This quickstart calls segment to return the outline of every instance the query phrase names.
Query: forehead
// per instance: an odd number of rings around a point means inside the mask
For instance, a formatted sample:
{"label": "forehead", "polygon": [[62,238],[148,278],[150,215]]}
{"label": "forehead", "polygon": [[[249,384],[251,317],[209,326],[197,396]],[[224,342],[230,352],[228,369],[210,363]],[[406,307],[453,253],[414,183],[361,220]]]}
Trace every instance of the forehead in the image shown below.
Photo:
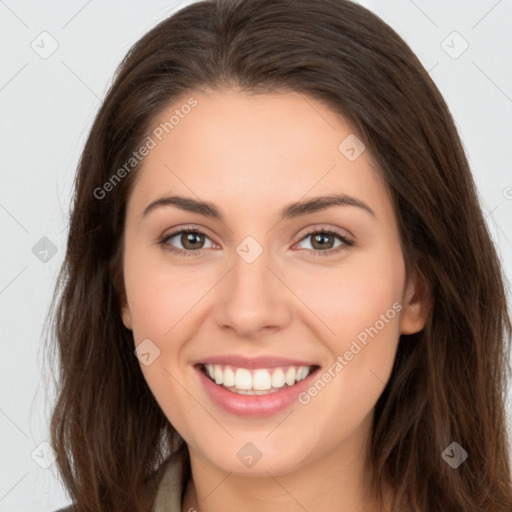
{"label": "forehead", "polygon": [[216,90],[191,93],[173,102],[152,122],[150,136],[155,144],[141,163],[132,197],[139,210],[160,195],[172,193],[183,193],[219,204],[228,203],[258,211],[305,197],[333,193],[357,196],[366,202],[372,202],[375,210],[390,208],[389,197],[368,152],[347,121],[322,103],[306,95],[292,92],[254,94],[232,90]]}
{"label": "forehead", "polygon": [[[243,164],[239,170],[250,165],[250,158],[271,160],[275,162],[292,161],[307,156],[314,161],[322,153],[325,157],[337,155],[340,135],[344,137],[351,134],[352,130],[345,119],[335,113],[317,100],[295,92],[288,92],[257,94],[228,89],[212,91],[200,92],[180,98],[162,112],[154,125],[165,127],[165,123],[173,117],[175,125],[163,135],[169,150],[183,143],[192,143],[195,147],[197,157],[204,156],[203,150],[207,152],[209,157],[225,162],[234,159]],[[197,103],[187,114],[178,115],[192,96]],[[154,151],[150,157],[158,157],[160,151]]]}

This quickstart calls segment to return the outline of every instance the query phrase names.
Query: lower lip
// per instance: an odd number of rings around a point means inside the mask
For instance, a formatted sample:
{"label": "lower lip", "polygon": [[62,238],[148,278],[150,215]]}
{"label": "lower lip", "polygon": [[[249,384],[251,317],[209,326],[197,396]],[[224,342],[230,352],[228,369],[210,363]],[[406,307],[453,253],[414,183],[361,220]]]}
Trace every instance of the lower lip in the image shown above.
{"label": "lower lip", "polygon": [[207,393],[212,401],[219,407],[227,412],[238,416],[254,418],[271,416],[286,409],[296,400],[298,395],[309,387],[312,376],[317,373],[319,367],[313,371],[304,379],[291,386],[286,386],[275,392],[264,395],[243,395],[228,390],[223,387],[216,384],[205,375],[200,366],[194,367],[198,373]]}

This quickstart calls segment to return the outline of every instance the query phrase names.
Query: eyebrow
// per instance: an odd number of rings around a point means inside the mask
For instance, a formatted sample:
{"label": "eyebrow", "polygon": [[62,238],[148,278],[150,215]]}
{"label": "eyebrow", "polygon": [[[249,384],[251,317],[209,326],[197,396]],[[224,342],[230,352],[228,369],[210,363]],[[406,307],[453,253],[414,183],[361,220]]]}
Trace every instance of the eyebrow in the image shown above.
{"label": "eyebrow", "polygon": [[[336,195],[321,196],[289,204],[282,209],[279,214],[279,221],[295,218],[303,215],[312,214],[326,209],[333,206],[352,206],[357,207],[367,212],[374,217],[376,217],[375,213],[365,202],[345,194],[334,194]],[[177,195],[173,195],[160,198],[150,203],[144,210],[142,214],[142,218],[146,217],[149,213],[157,208],[165,206],[173,205],[183,210],[191,212],[222,221],[224,220],[224,216],[216,206],[212,203]]]}

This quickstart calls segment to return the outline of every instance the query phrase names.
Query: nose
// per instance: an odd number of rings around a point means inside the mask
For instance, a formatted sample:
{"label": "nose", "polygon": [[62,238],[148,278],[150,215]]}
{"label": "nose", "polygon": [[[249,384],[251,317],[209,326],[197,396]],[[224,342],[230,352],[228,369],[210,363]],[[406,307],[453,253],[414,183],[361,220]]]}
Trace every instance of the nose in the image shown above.
{"label": "nose", "polygon": [[282,278],[267,257],[265,250],[256,260],[251,263],[246,262],[243,258],[235,254],[232,268],[219,285],[215,310],[215,317],[217,324],[221,329],[234,331],[238,337],[254,339],[285,328],[291,318],[291,301],[292,294],[283,282]]}

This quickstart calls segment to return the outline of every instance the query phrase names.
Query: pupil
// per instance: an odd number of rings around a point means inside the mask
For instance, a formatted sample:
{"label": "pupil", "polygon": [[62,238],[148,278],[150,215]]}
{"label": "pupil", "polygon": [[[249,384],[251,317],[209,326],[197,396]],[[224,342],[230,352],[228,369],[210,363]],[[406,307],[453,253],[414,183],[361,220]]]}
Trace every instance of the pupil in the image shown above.
{"label": "pupil", "polygon": [[[319,243],[319,247],[325,249],[327,244],[328,246],[329,244],[327,243],[326,245],[325,240],[327,238],[331,238],[332,236],[333,235],[323,234],[318,234],[313,237],[313,246],[320,240],[324,240],[324,242],[320,241]],[[331,247],[326,247],[329,248]]]}
{"label": "pupil", "polygon": [[[202,235],[198,233],[192,233],[188,232],[190,233],[183,233],[182,238],[182,242],[183,246],[187,248],[195,249],[198,248],[193,246],[194,242],[198,242],[197,238],[200,238]],[[189,247],[189,244],[193,245],[191,246],[193,247]]]}

